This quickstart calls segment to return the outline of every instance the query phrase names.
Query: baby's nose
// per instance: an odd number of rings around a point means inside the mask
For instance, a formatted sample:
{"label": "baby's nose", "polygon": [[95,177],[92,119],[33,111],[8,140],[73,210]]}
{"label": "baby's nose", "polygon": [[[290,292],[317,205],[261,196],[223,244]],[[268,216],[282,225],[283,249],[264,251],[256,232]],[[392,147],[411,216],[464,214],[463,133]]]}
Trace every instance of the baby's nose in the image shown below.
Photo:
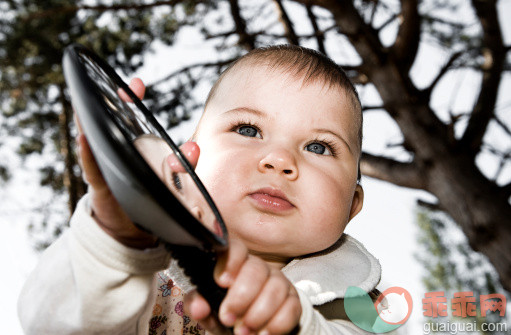
{"label": "baby's nose", "polygon": [[260,160],[258,167],[259,171],[263,173],[274,172],[284,175],[287,179],[291,180],[295,180],[298,176],[298,170],[295,157],[289,151],[281,149],[277,149],[279,150],[274,150],[269,153]]}

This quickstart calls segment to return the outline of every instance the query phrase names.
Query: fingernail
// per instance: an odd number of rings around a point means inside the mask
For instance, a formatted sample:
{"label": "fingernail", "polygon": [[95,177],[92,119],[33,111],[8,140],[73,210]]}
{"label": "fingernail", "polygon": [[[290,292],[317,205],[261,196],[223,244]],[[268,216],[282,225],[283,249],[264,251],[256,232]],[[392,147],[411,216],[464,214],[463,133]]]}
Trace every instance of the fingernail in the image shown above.
{"label": "fingernail", "polygon": [[191,156],[195,151],[199,150],[199,148],[195,141],[189,141],[187,142],[186,143],[187,152],[186,154],[187,156]]}
{"label": "fingernail", "polygon": [[219,316],[220,320],[223,324],[227,326],[231,326],[234,325],[236,318],[237,317],[233,314],[228,312],[223,312],[221,311]]}
{"label": "fingernail", "polygon": [[172,154],[167,157],[167,162],[170,167],[172,171],[179,172],[181,168],[182,170],[182,166],[178,158],[173,154]]}
{"label": "fingernail", "polygon": [[220,285],[225,286],[229,286],[231,283],[231,277],[228,272],[223,272],[225,273],[222,273],[218,280]]}
{"label": "fingernail", "polygon": [[234,331],[235,335],[250,335],[250,329],[247,327],[243,325],[239,325],[241,326],[235,328]]}
{"label": "fingernail", "polygon": [[260,331],[258,334],[259,335],[270,335],[269,331],[265,329],[265,330]]}

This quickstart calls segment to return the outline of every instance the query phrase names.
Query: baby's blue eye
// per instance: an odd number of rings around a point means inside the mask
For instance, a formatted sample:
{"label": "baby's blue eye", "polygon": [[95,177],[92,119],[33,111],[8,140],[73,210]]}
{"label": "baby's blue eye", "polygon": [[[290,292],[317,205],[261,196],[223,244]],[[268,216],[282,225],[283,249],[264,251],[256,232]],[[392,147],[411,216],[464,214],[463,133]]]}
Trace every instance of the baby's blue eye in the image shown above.
{"label": "baby's blue eye", "polygon": [[331,155],[331,153],[325,145],[321,144],[316,142],[317,143],[312,143],[307,145],[305,149],[308,151],[321,155]]}
{"label": "baby's blue eye", "polygon": [[258,131],[255,127],[246,125],[238,128],[237,132],[240,134],[244,136],[252,137],[256,137],[258,135]]}

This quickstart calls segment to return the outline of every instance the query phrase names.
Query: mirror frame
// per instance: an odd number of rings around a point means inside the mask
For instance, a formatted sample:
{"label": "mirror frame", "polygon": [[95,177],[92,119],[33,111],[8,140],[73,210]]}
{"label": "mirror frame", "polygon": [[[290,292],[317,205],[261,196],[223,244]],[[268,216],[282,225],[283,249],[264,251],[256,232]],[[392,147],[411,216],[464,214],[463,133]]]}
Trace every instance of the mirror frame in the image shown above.
{"label": "mirror frame", "polygon": [[[134,223],[158,237],[166,244],[175,245],[196,246],[202,249],[215,252],[227,249],[228,241],[227,230],[219,211],[191,165],[153,115],[112,68],[92,51],[79,44],[73,44],[65,49],[63,60],[63,71],[74,108],[94,156],[105,179],[119,203]],[[117,125],[115,117],[109,112],[109,108],[102,97],[101,91],[89,75],[86,65],[87,61],[97,65],[120,89],[124,90],[158,134],[170,147],[193,180],[213,212],[222,231],[223,237],[216,235],[195,218],[158,177],[135,147],[125,129]],[[179,227],[164,227],[176,223]]]}

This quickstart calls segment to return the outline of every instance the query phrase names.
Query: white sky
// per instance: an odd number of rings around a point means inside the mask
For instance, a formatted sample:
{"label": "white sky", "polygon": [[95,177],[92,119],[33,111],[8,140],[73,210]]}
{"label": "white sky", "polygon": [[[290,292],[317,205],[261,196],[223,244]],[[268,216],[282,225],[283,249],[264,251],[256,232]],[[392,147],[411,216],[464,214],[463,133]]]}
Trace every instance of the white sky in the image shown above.
{"label": "white sky", "polygon": [[[415,211],[416,198],[433,199],[424,192],[409,190],[364,177],[365,198],[363,211],[348,225],[346,232],[360,240],[381,262],[383,270],[381,285],[382,290],[392,286],[402,286],[412,294],[414,305],[411,318],[407,323],[404,333],[417,334],[421,332],[423,320],[421,300],[426,292],[420,282],[422,271],[413,254],[417,252],[417,229]],[[27,241],[27,228],[28,220],[22,216],[24,206],[19,205],[41,195],[35,193],[37,181],[33,175],[24,175],[7,194],[4,188],[0,190],[6,193],[0,194],[0,208],[12,210],[12,215],[0,216],[0,223],[0,267],[2,271],[0,289],[0,313],[1,317],[0,334],[22,334],[16,315],[16,300],[22,285],[31,269],[36,265],[37,257]],[[137,73],[148,82],[176,68],[202,60],[202,55],[209,51],[204,44],[195,42],[194,36],[189,36],[180,43],[181,48],[160,52]],[[364,130],[364,148],[380,151],[384,139],[399,137],[395,127],[381,116],[376,114],[365,117]],[[500,12],[508,45],[511,40],[511,24],[508,19],[511,15],[511,0],[500,0]],[[182,132],[189,134],[198,118],[196,114],[193,119],[182,126]],[[421,57],[432,57],[432,61],[442,65],[444,58],[429,54]],[[424,72],[429,72],[428,68],[420,70]],[[39,285],[36,281],[30,285]],[[187,135],[180,135],[184,140]]]}

